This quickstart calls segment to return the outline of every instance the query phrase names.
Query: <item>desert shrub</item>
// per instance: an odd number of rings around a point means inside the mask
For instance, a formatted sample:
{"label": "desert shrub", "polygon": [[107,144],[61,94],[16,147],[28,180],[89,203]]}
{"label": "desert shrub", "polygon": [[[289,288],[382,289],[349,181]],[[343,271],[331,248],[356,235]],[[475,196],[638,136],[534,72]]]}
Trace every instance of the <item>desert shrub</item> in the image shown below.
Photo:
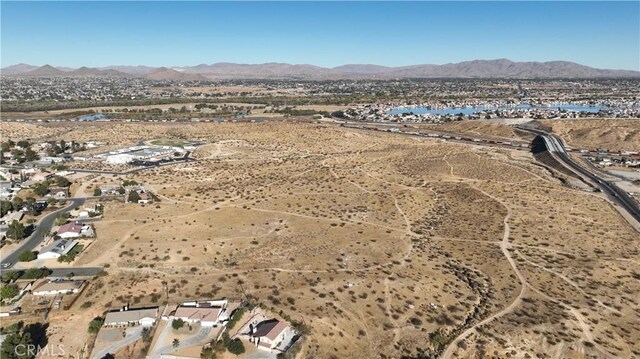
{"label": "desert shrub", "polygon": [[104,322],[104,319],[100,317],[96,317],[89,323],[88,332],[91,333],[98,333]]}

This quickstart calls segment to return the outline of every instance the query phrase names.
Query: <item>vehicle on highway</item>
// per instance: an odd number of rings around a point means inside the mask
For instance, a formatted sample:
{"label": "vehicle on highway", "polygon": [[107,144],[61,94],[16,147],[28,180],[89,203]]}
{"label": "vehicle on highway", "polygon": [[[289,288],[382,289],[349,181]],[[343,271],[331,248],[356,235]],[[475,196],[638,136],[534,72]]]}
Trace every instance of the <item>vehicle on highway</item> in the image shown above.
{"label": "vehicle on highway", "polygon": [[1,264],[0,263],[0,268],[4,269],[9,268],[12,264],[13,263],[6,262]]}

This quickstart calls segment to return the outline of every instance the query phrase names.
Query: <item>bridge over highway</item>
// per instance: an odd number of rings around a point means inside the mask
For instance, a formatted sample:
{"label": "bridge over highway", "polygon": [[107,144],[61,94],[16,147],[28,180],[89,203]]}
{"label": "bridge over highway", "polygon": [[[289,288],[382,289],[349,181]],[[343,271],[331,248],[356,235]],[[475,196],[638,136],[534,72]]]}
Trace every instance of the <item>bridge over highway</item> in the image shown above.
{"label": "bridge over highway", "polygon": [[528,128],[520,128],[523,130],[536,134],[538,138],[542,138],[546,147],[548,152],[561,164],[580,176],[590,181],[595,187],[600,189],[604,193],[616,204],[625,211],[640,224],[640,208],[632,197],[628,193],[612,183],[600,177],[596,174],[583,167],[574,161],[569,155],[561,139],[556,136],[540,130]]}

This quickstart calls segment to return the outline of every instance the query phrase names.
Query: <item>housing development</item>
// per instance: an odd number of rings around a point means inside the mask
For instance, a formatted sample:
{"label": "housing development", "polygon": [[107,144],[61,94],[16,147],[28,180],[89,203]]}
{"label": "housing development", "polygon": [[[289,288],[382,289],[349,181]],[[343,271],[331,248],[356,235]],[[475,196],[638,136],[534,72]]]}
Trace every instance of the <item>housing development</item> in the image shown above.
{"label": "housing development", "polygon": [[[640,58],[624,49],[639,45],[637,3],[458,3],[330,3],[146,3],[3,3],[0,86],[0,358],[139,359],[214,359],[640,358],[640,69],[627,65]],[[514,61],[498,57],[527,58],[520,42],[537,46],[542,60],[553,50],[571,61]],[[597,55],[563,39],[575,27],[597,47]],[[458,48],[496,54],[491,61],[458,56]],[[265,60],[255,64],[220,61],[236,56]],[[51,36],[78,24],[87,27],[55,40]],[[548,26],[530,33],[525,19]],[[609,32],[628,33],[621,46]],[[28,25],[37,54],[23,36]],[[608,24],[594,33],[592,17]],[[361,64],[334,63],[346,58],[361,59]],[[460,18],[439,19],[445,9]],[[271,62],[272,53],[293,63]]]}

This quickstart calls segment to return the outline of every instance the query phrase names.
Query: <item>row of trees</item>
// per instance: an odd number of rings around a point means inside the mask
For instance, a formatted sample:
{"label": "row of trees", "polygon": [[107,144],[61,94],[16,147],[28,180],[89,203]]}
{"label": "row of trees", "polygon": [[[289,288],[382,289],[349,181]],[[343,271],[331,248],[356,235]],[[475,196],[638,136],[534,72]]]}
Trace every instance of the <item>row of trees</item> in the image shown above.
{"label": "row of trees", "polygon": [[16,142],[10,140],[0,143],[0,163],[4,163],[4,153],[11,153],[12,157],[19,163],[23,163],[29,161],[34,161],[39,159],[38,154],[30,148],[31,144],[28,140],[23,140]]}
{"label": "row of trees", "polygon": [[[0,216],[3,216],[12,211],[16,211],[25,210],[29,213],[34,216],[38,215],[44,207],[36,202],[36,199],[32,197],[28,197],[23,200],[22,198],[15,196],[12,201],[6,200],[0,201]],[[53,198],[48,198],[47,203],[52,206],[57,201]]]}
{"label": "row of trees", "polygon": [[44,181],[39,182],[35,184],[31,187],[35,194],[42,196],[46,195],[49,191],[49,187],[53,185],[60,187],[67,187],[71,185],[71,182],[67,178],[60,176],[56,175]]}
{"label": "row of trees", "polygon": [[40,268],[31,268],[25,271],[23,270],[17,270],[4,272],[0,278],[3,283],[10,283],[15,280],[20,279],[37,279],[45,277],[51,274],[52,272],[51,270],[45,267]]}
{"label": "row of trees", "polygon": [[25,149],[31,146],[31,143],[27,140],[21,140],[17,142],[17,143],[11,140],[7,140],[7,141],[0,143],[0,148],[3,152],[7,152],[11,150],[14,146],[20,147],[23,149]]}

